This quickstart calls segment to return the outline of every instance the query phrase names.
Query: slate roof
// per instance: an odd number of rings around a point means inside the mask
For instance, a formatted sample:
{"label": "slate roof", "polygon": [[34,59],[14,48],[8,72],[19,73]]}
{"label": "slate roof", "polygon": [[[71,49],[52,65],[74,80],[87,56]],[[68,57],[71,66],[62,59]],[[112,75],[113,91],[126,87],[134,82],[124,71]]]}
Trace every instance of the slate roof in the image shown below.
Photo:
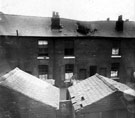
{"label": "slate roof", "polygon": [[0,85],[4,86],[8,88],[18,92],[28,97],[45,104],[58,109],[59,107],[59,96],[60,98],[59,92],[60,94],[59,89],[54,86],[53,86],[50,84],[39,79],[34,76],[27,73],[23,71],[18,68],[15,68],[15,69],[11,71],[5,75],[0,78]]}
{"label": "slate roof", "polygon": [[[115,81],[108,78],[106,78],[100,75],[96,74],[96,75],[89,77],[89,78],[82,81],[68,88],[71,98],[71,100],[75,110],[80,110],[81,108],[80,104],[81,106],[82,104],[83,108],[89,105],[93,105],[92,104],[97,102],[102,99],[116,92],[117,91],[126,92],[128,94],[129,94],[134,97],[135,97],[135,91],[127,86],[121,83]],[[127,91],[131,90],[133,92],[131,93],[132,92],[128,92]]]}
{"label": "slate roof", "polygon": [[73,36],[71,37],[87,36],[112,37],[120,37],[135,38],[135,22],[133,21],[125,21],[124,24],[124,31],[122,32],[117,32],[115,29],[115,25],[116,21],[101,21],[79,22],[83,25],[91,29],[92,32],[95,28],[96,29],[98,30],[93,33],[91,32],[86,35],[81,34],[76,31],[77,29],[77,24],[75,24],[79,21],[74,20],[61,18],[61,24],[63,28],[62,27],[61,31],[57,30],[51,30],[50,25],[51,27],[51,18],[49,17],[40,17],[30,16],[12,15],[0,13],[0,35],[3,35],[16,36],[16,30],[18,30],[19,36],[26,36],[45,37],[66,37]]}

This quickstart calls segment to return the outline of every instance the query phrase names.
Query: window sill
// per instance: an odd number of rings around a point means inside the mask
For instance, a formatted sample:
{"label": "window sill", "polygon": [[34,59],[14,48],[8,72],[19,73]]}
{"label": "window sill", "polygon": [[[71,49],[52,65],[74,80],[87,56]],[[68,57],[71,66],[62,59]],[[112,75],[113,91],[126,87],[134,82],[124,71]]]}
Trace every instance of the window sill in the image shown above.
{"label": "window sill", "polygon": [[111,58],[121,58],[123,56],[119,55],[111,55]]}
{"label": "window sill", "polygon": [[75,59],[75,56],[64,56],[64,59]]}
{"label": "window sill", "polygon": [[38,56],[37,58],[38,60],[49,59],[49,57],[47,56]]}

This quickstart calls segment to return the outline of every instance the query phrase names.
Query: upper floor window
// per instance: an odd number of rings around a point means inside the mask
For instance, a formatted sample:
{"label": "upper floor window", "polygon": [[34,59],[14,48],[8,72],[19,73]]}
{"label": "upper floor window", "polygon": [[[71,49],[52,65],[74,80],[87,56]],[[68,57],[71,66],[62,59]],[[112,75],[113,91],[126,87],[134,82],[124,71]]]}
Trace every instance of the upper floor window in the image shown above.
{"label": "upper floor window", "polygon": [[120,58],[121,57],[120,52],[120,41],[118,40],[114,40],[112,43],[112,53],[111,57],[114,58]]}
{"label": "upper floor window", "polygon": [[43,40],[39,40],[38,43],[39,46],[43,46],[48,45],[48,41]]}
{"label": "upper floor window", "polygon": [[73,58],[74,56],[74,40],[65,40],[64,45],[65,46],[64,51],[64,58],[69,57],[69,58]]}
{"label": "upper floor window", "polygon": [[39,65],[38,68],[39,78],[43,80],[49,79],[48,78],[48,65]]}
{"label": "upper floor window", "polygon": [[74,65],[72,64],[66,64],[65,67],[65,81],[70,81],[71,77],[72,78],[74,71]]}
{"label": "upper floor window", "polygon": [[[38,40],[38,59],[45,59],[44,57],[48,57],[48,41],[44,40]],[[49,58],[46,58],[47,59]]]}
{"label": "upper floor window", "polygon": [[111,66],[111,78],[118,78],[119,74],[119,70],[120,64],[118,63],[112,63]]}

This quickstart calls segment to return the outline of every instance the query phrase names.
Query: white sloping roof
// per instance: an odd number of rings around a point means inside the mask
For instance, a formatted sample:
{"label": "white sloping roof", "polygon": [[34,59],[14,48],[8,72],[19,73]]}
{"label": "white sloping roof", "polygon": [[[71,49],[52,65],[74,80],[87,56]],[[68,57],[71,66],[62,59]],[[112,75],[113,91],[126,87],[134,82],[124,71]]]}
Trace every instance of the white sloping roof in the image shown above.
{"label": "white sloping roof", "polygon": [[[134,90],[125,85],[118,82],[115,82],[115,81],[108,78],[106,78],[97,74],[96,75],[89,77],[89,78],[82,81],[68,88],[71,98],[71,100],[75,110],[80,110],[82,106],[85,107],[94,103],[112,94],[117,91],[125,92],[123,91],[128,90],[129,90],[129,89],[135,92]],[[135,96],[134,94],[130,94],[130,95],[134,95]]]}
{"label": "white sloping roof", "polygon": [[7,87],[14,90],[15,91],[19,92],[35,100],[51,106],[58,109],[59,107],[59,95],[60,97],[59,93],[60,93],[58,88],[57,88],[46,82],[39,79],[38,78],[23,71],[18,68],[15,68],[15,69],[11,71],[2,77],[0,81],[0,85]]}

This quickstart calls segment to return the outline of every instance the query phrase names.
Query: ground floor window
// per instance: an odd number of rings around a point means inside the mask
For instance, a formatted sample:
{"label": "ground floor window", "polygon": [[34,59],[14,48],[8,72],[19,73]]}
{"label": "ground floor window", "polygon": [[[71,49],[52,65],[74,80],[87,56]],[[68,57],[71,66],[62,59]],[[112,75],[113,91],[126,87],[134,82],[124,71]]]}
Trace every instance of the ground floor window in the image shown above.
{"label": "ground floor window", "polygon": [[112,63],[111,66],[111,77],[114,78],[118,78],[119,74],[119,68],[120,64],[118,63]]}
{"label": "ground floor window", "polygon": [[65,67],[65,81],[70,81],[71,77],[72,78],[74,71],[74,65],[72,64],[66,64]]}
{"label": "ground floor window", "polygon": [[39,74],[39,78],[43,80],[49,79],[48,78],[48,65],[39,65],[38,68]]}

